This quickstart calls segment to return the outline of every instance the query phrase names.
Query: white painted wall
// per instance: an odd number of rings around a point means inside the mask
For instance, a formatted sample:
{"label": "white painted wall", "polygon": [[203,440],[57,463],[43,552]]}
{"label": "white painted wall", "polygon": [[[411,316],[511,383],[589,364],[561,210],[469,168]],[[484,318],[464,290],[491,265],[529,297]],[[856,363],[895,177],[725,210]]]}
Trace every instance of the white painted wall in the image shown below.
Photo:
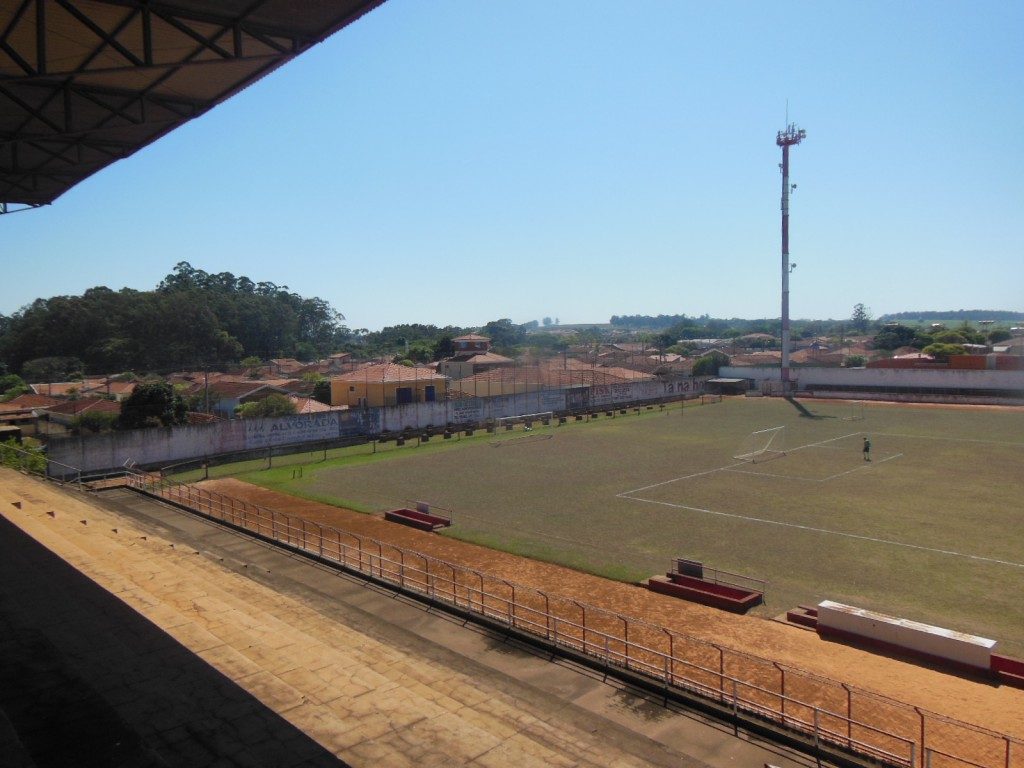
{"label": "white painted wall", "polygon": [[[346,436],[412,429],[479,422],[492,418],[566,410],[568,401],[580,398],[580,388],[536,391],[495,397],[452,401],[417,403],[369,409],[360,409],[268,419],[243,419],[202,425],[132,430],[51,440],[47,452],[53,461],[88,472],[114,471],[129,461],[141,466],[162,466],[207,456],[279,446],[332,440]],[[640,402],[699,392],[704,379],[683,379],[671,382],[651,381],[585,388],[588,404],[606,407],[614,403]]]}
{"label": "white painted wall", "polygon": [[[865,368],[828,368],[803,367],[790,369],[797,382],[798,389],[821,385],[844,386],[862,386],[888,388],[922,388],[1024,390],[1024,371],[903,369]],[[758,382],[766,380],[779,380],[779,368],[766,368],[726,366],[720,369],[719,376],[727,378],[748,378]]]}

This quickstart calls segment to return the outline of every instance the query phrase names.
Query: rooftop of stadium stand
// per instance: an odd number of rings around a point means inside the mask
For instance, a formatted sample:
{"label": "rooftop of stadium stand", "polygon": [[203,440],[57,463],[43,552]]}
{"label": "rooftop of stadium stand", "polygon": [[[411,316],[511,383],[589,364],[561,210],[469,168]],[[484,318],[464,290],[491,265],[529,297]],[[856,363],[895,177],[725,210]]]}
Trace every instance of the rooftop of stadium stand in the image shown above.
{"label": "rooftop of stadium stand", "polygon": [[159,3],[142,0],[83,0],[73,3],[56,0],[20,0],[0,5],[0,214],[50,204],[71,188],[110,165],[129,156],[228,99],[381,4],[384,0],[306,0],[299,5],[289,0],[171,0]]}

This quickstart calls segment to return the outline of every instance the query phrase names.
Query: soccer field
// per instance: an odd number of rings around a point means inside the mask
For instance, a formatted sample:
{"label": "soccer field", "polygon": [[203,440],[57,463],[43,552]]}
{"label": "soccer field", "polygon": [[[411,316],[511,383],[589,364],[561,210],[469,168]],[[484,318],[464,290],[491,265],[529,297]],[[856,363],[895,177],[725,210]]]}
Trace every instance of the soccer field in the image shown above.
{"label": "soccer field", "polygon": [[[809,416],[781,398],[738,399],[627,415],[464,439],[343,457],[305,466],[301,478],[289,467],[247,473],[241,478],[282,491],[377,512],[420,499],[453,509],[455,525],[444,534],[632,582],[666,570],[674,556],[700,560],[708,566],[767,580],[766,602],[755,612],[773,617],[793,607],[829,599],[1000,640],[1003,652],[1024,655],[1024,520],[1024,411],[900,406],[804,401]],[[783,425],[784,454],[766,454],[751,462],[732,458],[749,450],[751,432]],[[872,462],[865,462],[860,449],[865,435],[872,441]]]}

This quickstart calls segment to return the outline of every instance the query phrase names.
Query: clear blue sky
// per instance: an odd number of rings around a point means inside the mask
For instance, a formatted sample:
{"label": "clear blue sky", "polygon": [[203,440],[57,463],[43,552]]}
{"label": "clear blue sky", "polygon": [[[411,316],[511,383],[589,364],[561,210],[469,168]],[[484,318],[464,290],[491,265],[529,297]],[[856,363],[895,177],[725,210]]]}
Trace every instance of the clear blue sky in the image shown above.
{"label": "clear blue sky", "polygon": [[861,301],[875,314],[914,309],[1024,309],[1024,2],[755,2],[390,0],[379,9],[205,116],[79,185],[48,208],[0,218],[4,257],[0,312],[9,314],[37,297],[79,293],[95,285],[152,289],[177,261],[282,285],[329,301],[357,329],[408,322],[477,326],[493,319],[606,322],[612,314],[704,314],[755,318],[779,316],[781,155],[773,140],[788,116],[808,132],[804,143],[792,151],[792,239],[792,317],[843,318]]}

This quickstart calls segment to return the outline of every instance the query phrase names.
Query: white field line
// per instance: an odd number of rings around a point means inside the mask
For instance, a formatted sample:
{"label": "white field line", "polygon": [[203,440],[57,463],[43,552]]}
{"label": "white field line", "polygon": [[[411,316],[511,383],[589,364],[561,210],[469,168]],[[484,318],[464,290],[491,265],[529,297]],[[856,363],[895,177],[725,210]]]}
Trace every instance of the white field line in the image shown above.
{"label": "white field line", "polygon": [[787,452],[792,452],[808,448],[817,447],[834,447],[827,444],[853,437],[857,437],[865,433],[859,431],[824,440],[795,447],[787,450]]}
{"label": "white field line", "polygon": [[746,470],[742,470],[729,467],[723,468],[719,471],[756,476],[771,477],[788,480],[793,480],[816,483],[824,483],[854,472],[865,471],[870,469],[873,465],[877,465],[903,456],[903,453],[898,453],[878,460],[873,460],[870,462],[862,462],[860,466],[829,476],[822,478],[815,478],[775,473],[761,472],[757,472]]}
{"label": "white field line", "polygon": [[[725,467],[719,471],[753,476],[768,477],[805,482],[818,483],[825,482],[822,479],[788,475],[776,473],[760,472]],[[861,467],[856,467],[857,470],[862,469]]]}
{"label": "white field line", "polygon": [[920,435],[897,433],[872,432],[877,436],[906,438],[928,440],[938,440],[956,442],[995,445],[1019,448],[1024,448],[1024,443],[1018,442],[986,440],[943,436],[938,436]]}
{"label": "white field line", "polygon": [[921,546],[893,540],[878,538],[815,527],[801,524],[784,522],[712,510],[667,502],[635,497],[624,494],[617,494],[620,498],[679,509],[763,524],[792,528],[804,531],[848,538],[945,555],[960,557],[976,561],[1019,568],[1024,568],[1024,564],[950,550]]}
{"label": "white field line", "polygon": [[825,478],[820,482],[825,482],[858,471],[867,470],[873,465],[877,466],[877,465],[903,456],[903,453],[898,453],[878,460],[872,460],[869,462],[864,462],[862,466],[855,467],[854,469],[847,470]]}
{"label": "white field line", "polygon": [[669,484],[702,476],[711,474],[736,467],[747,465],[747,462],[738,462],[738,463],[691,474],[692,475],[683,476],[619,493],[617,496],[626,497],[632,494]]}
{"label": "white field line", "polygon": [[[625,496],[669,484],[728,470],[747,465],[750,462],[743,461],[675,478],[622,492],[616,496]],[[832,442],[858,436],[863,433],[857,432],[789,449],[786,452],[792,452],[806,448],[822,446]]]}

